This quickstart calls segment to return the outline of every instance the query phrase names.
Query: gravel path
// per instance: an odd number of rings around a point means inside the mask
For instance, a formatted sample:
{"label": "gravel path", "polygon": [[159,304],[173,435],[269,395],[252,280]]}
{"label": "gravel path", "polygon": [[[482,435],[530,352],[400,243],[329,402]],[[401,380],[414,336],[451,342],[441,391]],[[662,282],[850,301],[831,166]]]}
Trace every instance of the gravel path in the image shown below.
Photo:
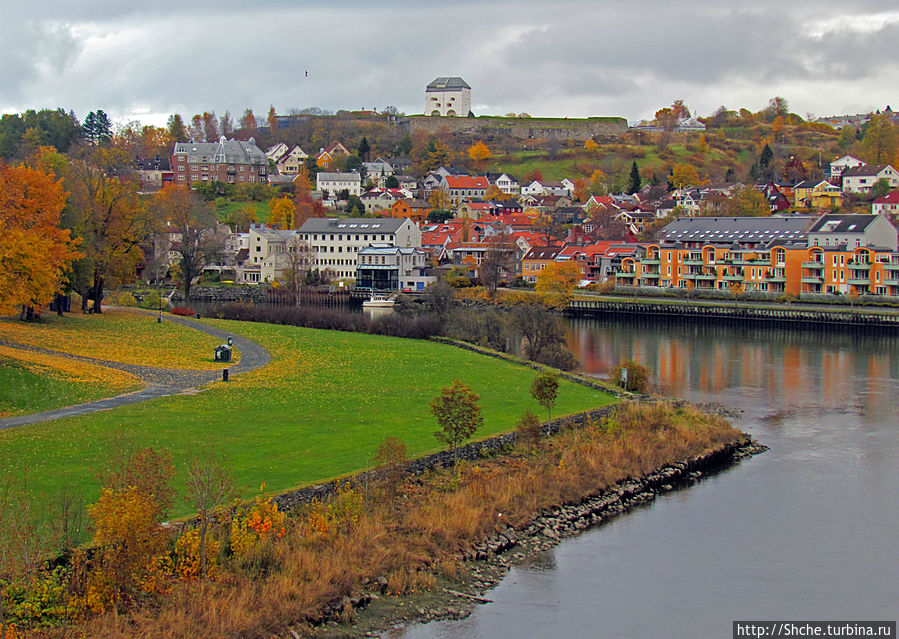
{"label": "gravel path", "polygon": [[[46,421],[95,412],[166,396],[196,391],[200,387],[222,378],[222,370],[197,370],[173,369],[127,364],[65,353],[48,349],[10,342],[0,339],[0,345],[73,359],[127,372],[136,376],[147,385],[142,389],[131,393],[87,403],[33,414],[0,419],[0,430]],[[220,338],[225,342],[229,336],[241,354],[240,363],[228,366],[229,376],[243,373],[262,367],[270,361],[270,355],[265,348],[245,338],[204,324],[196,320],[177,316],[166,317],[164,321],[172,321]]]}

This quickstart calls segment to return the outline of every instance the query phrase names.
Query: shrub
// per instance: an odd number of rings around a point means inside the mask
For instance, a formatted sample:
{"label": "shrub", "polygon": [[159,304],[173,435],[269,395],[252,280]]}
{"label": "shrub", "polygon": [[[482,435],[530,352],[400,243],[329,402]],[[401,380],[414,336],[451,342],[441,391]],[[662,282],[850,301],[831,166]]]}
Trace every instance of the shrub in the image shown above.
{"label": "shrub", "polygon": [[196,316],[196,312],[192,309],[188,307],[174,307],[171,312],[172,314],[181,316],[190,317]]}
{"label": "shrub", "polygon": [[519,435],[519,439],[521,443],[531,445],[536,444],[540,437],[542,429],[542,425],[538,417],[532,412],[529,409],[521,418],[516,428]]}
{"label": "shrub", "polygon": [[129,291],[120,291],[113,296],[111,301],[113,305],[129,307],[133,307],[138,305],[138,303],[134,296]]}
{"label": "shrub", "polygon": [[627,380],[624,386],[625,390],[638,393],[645,393],[649,391],[651,380],[651,373],[648,368],[632,360],[623,360],[611,371],[611,381],[620,385],[621,375],[622,370],[627,370]]}

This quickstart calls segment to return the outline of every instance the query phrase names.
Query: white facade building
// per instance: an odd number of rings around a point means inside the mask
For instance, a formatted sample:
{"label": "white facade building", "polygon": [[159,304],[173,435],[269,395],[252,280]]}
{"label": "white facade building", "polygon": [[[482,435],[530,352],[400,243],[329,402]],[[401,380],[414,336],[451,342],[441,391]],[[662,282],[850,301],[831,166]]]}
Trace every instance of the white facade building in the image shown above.
{"label": "white facade building", "polygon": [[345,173],[338,172],[334,173],[328,172],[319,172],[316,178],[316,190],[320,192],[327,191],[334,199],[338,193],[346,188],[350,195],[361,196],[361,175],[355,172]]}
{"label": "white facade building", "polygon": [[439,77],[426,86],[424,115],[433,116],[467,117],[471,109],[471,87],[460,77]]}
{"label": "white facade building", "polygon": [[311,250],[313,258],[313,267],[321,272],[330,271],[336,279],[356,278],[359,252],[373,244],[378,244],[406,248],[421,248],[421,232],[417,225],[407,218],[312,218],[307,220],[298,231]]}

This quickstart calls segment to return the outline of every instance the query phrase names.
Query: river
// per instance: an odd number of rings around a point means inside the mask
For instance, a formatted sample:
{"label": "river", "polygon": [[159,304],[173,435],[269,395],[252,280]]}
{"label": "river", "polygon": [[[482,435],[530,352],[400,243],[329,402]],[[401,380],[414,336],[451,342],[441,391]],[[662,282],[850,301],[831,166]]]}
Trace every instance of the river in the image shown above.
{"label": "river", "polygon": [[732,620],[895,620],[899,611],[899,563],[896,546],[899,524],[899,337],[794,329],[592,319],[571,321],[569,345],[588,372],[604,372],[623,357],[635,359],[654,370],[660,392],[700,402],[718,402],[744,412],[735,424],[771,448],[768,452],[572,539],[516,568],[488,595],[494,603],[478,606],[467,619],[412,626],[402,636],[407,639],[592,637],[629,639],[731,637]]}

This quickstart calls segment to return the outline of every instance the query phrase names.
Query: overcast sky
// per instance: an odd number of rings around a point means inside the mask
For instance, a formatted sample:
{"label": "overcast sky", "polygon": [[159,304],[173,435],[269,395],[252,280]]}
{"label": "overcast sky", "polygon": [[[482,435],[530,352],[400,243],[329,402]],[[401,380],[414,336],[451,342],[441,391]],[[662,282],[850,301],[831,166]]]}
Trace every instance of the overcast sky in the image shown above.
{"label": "overcast sky", "polygon": [[751,3],[707,0],[469,1],[398,0],[318,2],[300,0],[124,2],[120,0],[0,0],[0,111],[7,113],[43,107],[73,109],[81,120],[88,111],[102,108],[117,122],[134,120],[161,125],[173,111],[188,117],[208,109],[238,117],[250,106],[262,117],[272,103],[280,113],[313,105],[332,110],[394,106],[406,113],[422,113],[425,86],[438,75],[461,75],[472,87],[472,109],[477,115],[527,111],[534,116],[615,115],[638,121],[680,97],[697,115],[708,115],[718,107],[762,109],[775,94],[785,97],[795,113],[822,115],[863,112],[899,104],[899,66],[895,63],[899,33],[899,9],[894,0],[756,0]]}

